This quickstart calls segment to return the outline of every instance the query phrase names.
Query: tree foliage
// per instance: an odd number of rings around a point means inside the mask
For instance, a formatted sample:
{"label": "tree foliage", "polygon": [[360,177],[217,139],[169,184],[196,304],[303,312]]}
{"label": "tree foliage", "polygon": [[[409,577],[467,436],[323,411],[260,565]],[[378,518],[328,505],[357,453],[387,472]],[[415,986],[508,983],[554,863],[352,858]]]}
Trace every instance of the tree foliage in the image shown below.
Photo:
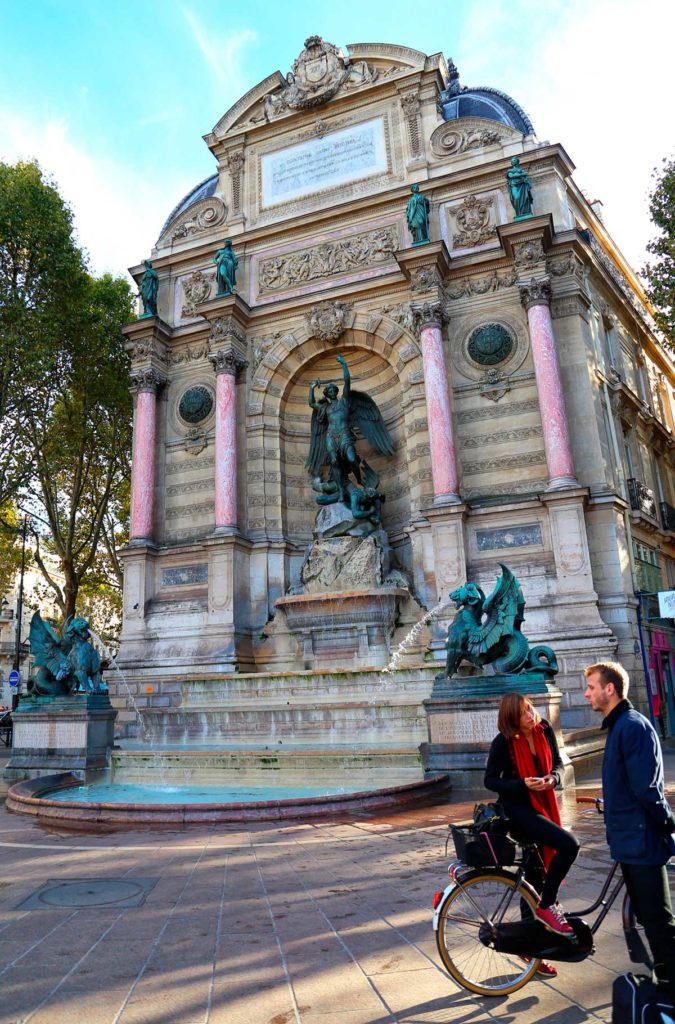
{"label": "tree foliage", "polygon": [[671,347],[675,347],[675,159],[663,161],[661,169],[656,169],[654,173],[656,184],[650,196],[650,212],[654,224],[659,230],[659,235],[648,244],[647,250],[655,259],[646,265],[643,272],[648,283],[647,294],[655,308],[657,321],[669,340]]}
{"label": "tree foliage", "polygon": [[[73,237],[71,213],[56,189],[35,163],[0,167],[0,383],[4,404],[0,409],[3,437],[8,439],[4,473],[0,462],[0,478],[8,492],[14,489],[33,516],[34,557],[64,616],[74,613],[80,587],[92,583],[100,568],[100,561],[112,555],[115,532],[123,531],[124,506],[118,497],[125,492],[131,436],[132,405],[128,389],[128,363],[120,327],[133,316],[131,291],[126,281],[107,275],[97,279],[88,273],[85,259]],[[54,580],[42,555],[45,545],[58,556],[66,584]],[[119,566],[112,564],[111,577],[120,586]]]}

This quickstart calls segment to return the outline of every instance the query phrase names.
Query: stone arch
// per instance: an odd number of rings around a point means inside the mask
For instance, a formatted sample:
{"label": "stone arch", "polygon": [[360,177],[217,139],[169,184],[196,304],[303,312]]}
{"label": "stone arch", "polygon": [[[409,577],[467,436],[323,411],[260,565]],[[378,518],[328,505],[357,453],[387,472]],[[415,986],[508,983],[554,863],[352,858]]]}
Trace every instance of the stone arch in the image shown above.
{"label": "stone arch", "polygon": [[384,509],[384,524],[395,546],[408,545],[403,530],[430,498],[431,472],[421,351],[413,335],[382,314],[365,311],[350,315],[350,324],[336,341],[317,339],[305,323],[296,325],[266,352],[253,372],[248,421],[253,429],[248,436],[263,437],[262,447],[255,441],[248,441],[263,458],[261,469],[265,482],[264,515],[268,532],[279,530],[279,536],[302,548],[311,537],[315,509],[314,494],[304,464],[309,448],[311,414],[306,403],[310,379],[342,376],[335,354],[353,354],[350,362],[355,386],[368,391],[376,400],[396,441],[397,455],[393,461],[376,455],[365,443],[359,446],[381,476],[383,489],[387,496]]}

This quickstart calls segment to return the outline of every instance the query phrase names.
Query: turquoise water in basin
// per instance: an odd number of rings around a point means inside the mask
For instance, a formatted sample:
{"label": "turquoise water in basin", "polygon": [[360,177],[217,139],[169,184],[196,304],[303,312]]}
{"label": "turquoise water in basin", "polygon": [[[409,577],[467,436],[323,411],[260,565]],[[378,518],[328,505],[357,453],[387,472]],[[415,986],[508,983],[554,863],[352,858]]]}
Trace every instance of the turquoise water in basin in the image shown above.
{"label": "turquoise water in basin", "polygon": [[103,784],[85,785],[43,793],[41,798],[66,802],[133,804],[214,804],[247,803],[318,797],[381,788],[381,782],[377,785],[358,784],[350,789],[338,786],[285,786],[281,785],[267,786],[197,786],[193,785],[175,786],[159,786],[124,784]]}

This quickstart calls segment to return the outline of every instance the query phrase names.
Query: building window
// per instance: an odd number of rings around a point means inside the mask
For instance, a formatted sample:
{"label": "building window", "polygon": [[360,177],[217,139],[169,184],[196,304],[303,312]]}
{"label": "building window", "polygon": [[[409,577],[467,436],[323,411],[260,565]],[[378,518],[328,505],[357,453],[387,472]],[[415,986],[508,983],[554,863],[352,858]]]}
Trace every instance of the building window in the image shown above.
{"label": "building window", "polygon": [[648,593],[655,593],[662,589],[661,572],[658,563],[657,550],[639,541],[634,541],[633,545],[636,575],[636,583],[639,590]]}

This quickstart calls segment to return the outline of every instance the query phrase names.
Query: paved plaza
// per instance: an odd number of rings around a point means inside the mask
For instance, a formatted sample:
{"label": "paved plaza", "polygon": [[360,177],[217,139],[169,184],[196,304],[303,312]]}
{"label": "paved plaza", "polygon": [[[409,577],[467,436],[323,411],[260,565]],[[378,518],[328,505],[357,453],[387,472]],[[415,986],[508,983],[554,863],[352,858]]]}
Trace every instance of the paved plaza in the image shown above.
{"label": "paved plaza", "polygon": [[[4,1024],[347,1024],[471,1024],[475,1021],[563,1024],[610,1019],[611,986],[616,975],[630,967],[621,932],[618,904],[597,934],[597,953],[583,964],[561,964],[559,976],[551,981],[536,980],[508,998],[483,999],[459,989],[441,968],[431,925],[433,891],[445,886],[448,859],[443,851],[449,821],[464,818],[473,805],[454,803],[438,807],[312,823],[260,824],[159,832],[68,833],[42,829],[31,820],[0,811],[0,1021]],[[569,909],[591,901],[609,862],[602,824],[591,805],[581,803],[563,810],[582,841],[582,852],[562,897]],[[675,751],[667,752],[669,780],[675,780]]]}

